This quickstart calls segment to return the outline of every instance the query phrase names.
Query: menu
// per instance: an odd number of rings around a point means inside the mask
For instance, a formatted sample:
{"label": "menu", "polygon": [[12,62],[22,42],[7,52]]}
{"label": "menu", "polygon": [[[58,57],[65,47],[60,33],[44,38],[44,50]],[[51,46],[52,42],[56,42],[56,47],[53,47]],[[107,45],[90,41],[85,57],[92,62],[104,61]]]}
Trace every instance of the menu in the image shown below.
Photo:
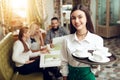
{"label": "menu", "polygon": [[61,62],[60,57],[60,50],[58,50],[54,51],[56,50],[49,52],[51,53],[45,54],[41,54],[40,63],[40,67],[51,67],[60,66]]}

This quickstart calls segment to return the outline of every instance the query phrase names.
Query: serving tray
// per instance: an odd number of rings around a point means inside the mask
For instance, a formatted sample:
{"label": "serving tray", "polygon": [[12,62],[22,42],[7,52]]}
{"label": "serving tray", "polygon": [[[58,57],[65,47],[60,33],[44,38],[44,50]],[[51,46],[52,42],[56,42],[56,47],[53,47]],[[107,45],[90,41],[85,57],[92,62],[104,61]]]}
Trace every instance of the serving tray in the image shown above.
{"label": "serving tray", "polygon": [[96,62],[92,61],[87,58],[83,58],[77,57],[73,55],[72,55],[74,59],[80,62],[92,65],[97,65],[110,64],[112,62],[116,61],[117,59],[117,57],[113,54],[109,57],[107,57],[111,60],[108,62],[103,62],[105,63],[100,62]]}

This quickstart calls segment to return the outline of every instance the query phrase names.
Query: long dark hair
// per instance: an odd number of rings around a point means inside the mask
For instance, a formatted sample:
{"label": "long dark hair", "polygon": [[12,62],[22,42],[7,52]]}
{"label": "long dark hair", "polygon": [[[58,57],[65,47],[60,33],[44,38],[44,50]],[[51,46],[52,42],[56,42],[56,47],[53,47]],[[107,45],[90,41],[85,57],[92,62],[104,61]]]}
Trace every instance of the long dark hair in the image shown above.
{"label": "long dark hair", "polygon": [[24,48],[24,52],[30,51],[29,50],[29,49],[25,42],[24,42],[22,38],[23,38],[24,33],[27,33],[28,29],[28,27],[22,27],[19,32],[18,38],[23,44]]}
{"label": "long dark hair", "polygon": [[71,12],[70,17],[70,33],[72,34],[76,32],[76,29],[73,25],[71,19],[71,15],[74,11],[79,10],[83,11],[85,13],[87,20],[86,26],[87,30],[91,32],[92,33],[94,33],[94,29],[92,21],[89,13],[89,9],[85,6],[83,4],[79,4],[75,6],[74,6]]}

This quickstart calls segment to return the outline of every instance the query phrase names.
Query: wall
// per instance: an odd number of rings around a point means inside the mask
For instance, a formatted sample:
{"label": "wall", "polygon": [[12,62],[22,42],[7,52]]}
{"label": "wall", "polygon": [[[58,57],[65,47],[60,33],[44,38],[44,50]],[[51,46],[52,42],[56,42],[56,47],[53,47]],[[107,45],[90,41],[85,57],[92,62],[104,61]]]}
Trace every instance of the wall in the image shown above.
{"label": "wall", "polygon": [[45,11],[47,16],[48,16],[46,23],[45,21],[45,28],[46,26],[45,30],[51,23],[51,18],[53,17],[54,13],[54,0],[45,0],[45,7],[46,11]]}

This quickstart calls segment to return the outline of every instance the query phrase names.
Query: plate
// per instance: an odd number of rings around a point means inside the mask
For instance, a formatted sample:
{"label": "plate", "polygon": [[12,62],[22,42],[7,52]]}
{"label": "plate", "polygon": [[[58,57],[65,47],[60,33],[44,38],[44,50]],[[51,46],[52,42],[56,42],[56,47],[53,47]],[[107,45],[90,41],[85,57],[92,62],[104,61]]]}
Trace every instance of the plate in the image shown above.
{"label": "plate", "polygon": [[88,58],[88,57],[92,55],[89,53],[82,54],[82,55],[78,53],[72,53],[73,56],[80,58]]}
{"label": "plate", "polygon": [[96,59],[92,56],[91,56],[87,58],[90,59],[88,60],[95,62],[101,63],[105,63],[110,61],[110,59],[106,57],[102,58],[99,60]]}

